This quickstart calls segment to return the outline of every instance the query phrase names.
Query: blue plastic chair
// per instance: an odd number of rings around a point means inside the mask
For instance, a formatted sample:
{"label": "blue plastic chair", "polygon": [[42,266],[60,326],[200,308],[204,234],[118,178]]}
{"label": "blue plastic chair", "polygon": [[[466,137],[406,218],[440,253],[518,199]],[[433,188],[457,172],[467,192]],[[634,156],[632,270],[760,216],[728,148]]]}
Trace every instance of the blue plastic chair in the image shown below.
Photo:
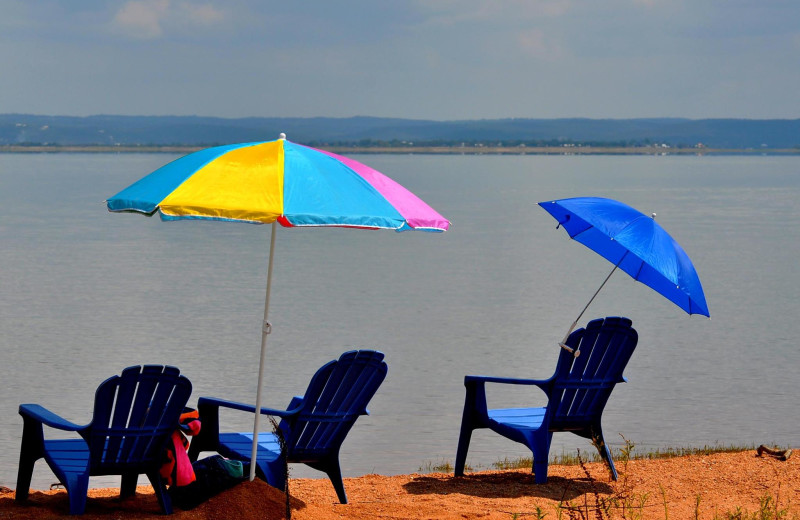
{"label": "blue plastic chair", "polygon": [[[37,404],[23,404],[18,408],[24,423],[16,492],[16,501],[27,500],[35,461],[43,457],[68,493],[70,514],[82,514],[85,509],[90,476],[109,475],[121,475],[120,497],[134,495],[139,474],[146,474],[154,489],[162,510],[166,514],[172,513],[171,502],[159,473],[164,449],[172,433],[179,427],[179,417],[189,399],[192,389],[191,383],[177,368],[169,366],[146,365],[128,367],[118,376],[113,376],[102,383],[96,390],[92,422],[84,426],[71,423]],[[44,440],[44,426],[77,433],[81,438]]]}
{"label": "blue plastic chair", "polygon": [[[627,318],[609,317],[590,321],[586,327],[572,332],[565,345],[581,351],[578,357],[566,350],[561,350],[554,376],[546,380],[515,379],[480,376],[465,376],[466,396],[455,466],[455,475],[462,477],[472,432],[479,428],[487,428],[509,439],[526,445],[533,453],[533,469],[537,483],[546,483],[549,452],[553,432],[570,432],[591,440],[609,466],[613,479],[617,481],[617,474],[610,451],[605,443],[601,426],[602,412],[613,389],[617,383],[626,381],[622,373],[637,344],[638,335]],[[494,383],[537,386],[545,392],[549,401],[545,407],[529,408],[487,409],[485,383]]]}
{"label": "blue plastic chair", "polygon": [[[304,396],[292,398],[287,410],[261,408],[261,414],[280,417],[279,430],[285,441],[286,453],[282,454],[278,434],[271,432],[258,432],[257,475],[276,488],[284,491],[286,482],[285,463],[303,463],[328,475],[342,505],[347,503],[339,461],[339,450],[347,434],[359,416],[368,414],[366,406],[385,378],[388,369],[382,353],[369,350],[344,352],[341,357],[322,366],[311,379]],[[251,405],[202,396],[197,402],[202,426],[200,433],[191,442],[189,457],[194,461],[202,451],[214,451],[226,457],[246,462],[251,461],[253,433],[220,433],[219,414],[220,407],[255,413],[255,407]]]}

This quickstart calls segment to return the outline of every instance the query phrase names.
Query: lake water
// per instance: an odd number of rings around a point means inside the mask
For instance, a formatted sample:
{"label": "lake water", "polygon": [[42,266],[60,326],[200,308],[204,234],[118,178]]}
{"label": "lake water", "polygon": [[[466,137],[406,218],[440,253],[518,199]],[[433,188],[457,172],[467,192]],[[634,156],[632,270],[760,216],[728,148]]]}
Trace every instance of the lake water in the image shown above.
{"label": "lake water", "polygon": [[[410,473],[430,463],[454,460],[464,396],[464,374],[546,378],[552,374],[561,337],[612,267],[605,260],[568,238],[536,201],[589,195],[616,198],[656,217],[691,256],[702,281],[713,319],[687,315],[655,292],[617,272],[581,320],[610,315],[630,316],[641,339],[626,372],[629,382],[616,388],[603,417],[611,446],[621,446],[623,435],[640,449],[727,444],[799,445],[800,321],[800,157],[688,156],[449,156],[373,155],[355,157],[399,180],[453,222],[445,234],[331,229],[278,229],[264,404],[280,408],[301,393],[316,368],[350,348],[377,348],[386,354],[389,376],[343,445],[341,459],[345,475]],[[19,403],[40,403],[75,423],[88,423],[96,385],[128,365],[147,363],[175,364],[192,380],[195,394],[254,401],[270,227],[229,223],[173,222],[105,211],[104,199],[177,156],[166,154],[4,154],[0,162],[0,485],[15,486],[22,422],[17,412]],[[485,431],[476,431],[467,462],[476,467],[528,454],[526,448]],[[535,390],[515,388],[490,392],[490,406],[542,404]],[[592,450],[587,441],[569,434],[557,434],[552,453]],[[44,488],[56,479],[42,461],[34,472],[34,487]],[[248,415],[227,419],[243,431],[253,425]],[[291,472],[296,477],[323,475],[297,465]],[[93,479],[92,485],[116,484],[116,479]]]}

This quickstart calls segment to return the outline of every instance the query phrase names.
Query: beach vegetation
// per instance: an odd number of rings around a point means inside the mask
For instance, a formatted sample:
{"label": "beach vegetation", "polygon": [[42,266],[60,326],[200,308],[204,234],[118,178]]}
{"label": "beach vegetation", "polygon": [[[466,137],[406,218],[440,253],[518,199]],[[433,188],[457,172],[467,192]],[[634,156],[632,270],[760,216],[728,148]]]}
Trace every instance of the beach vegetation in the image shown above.
{"label": "beach vegetation", "polygon": [[[721,444],[707,445],[700,447],[666,447],[650,449],[641,453],[633,452],[633,445],[628,445],[627,441],[623,446],[611,449],[614,460],[654,460],[696,455],[711,455],[721,453],[736,453],[755,449],[754,445]],[[504,470],[531,469],[533,462],[532,456],[521,456],[517,458],[504,458],[491,463],[491,469]],[[452,472],[454,467],[451,461],[444,459],[437,461],[425,461],[423,465],[419,467],[418,472],[422,473],[443,472]],[[553,465],[572,466],[578,465],[582,462],[577,454],[563,452],[551,456],[549,464]],[[592,453],[588,455],[583,454],[579,456],[586,457],[586,462],[602,462],[599,453]],[[482,467],[481,465],[473,466],[466,464],[465,471],[473,471]]]}
{"label": "beach vegetation", "polygon": [[[650,493],[636,493],[628,477],[628,464],[631,460],[658,459],[694,455],[710,455],[718,453],[732,453],[753,450],[755,446],[725,445],[704,446],[699,448],[664,448],[640,454],[635,453],[635,444],[623,436],[624,445],[616,450],[614,456],[620,465],[619,480],[611,496],[601,496],[596,492],[583,494],[583,504],[576,500],[565,500],[570,484],[565,487],[561,500],[554,506],[556,519],[588,519],[593,518],[599,520],[618,518],[626,520],[639,520],[653,517],[653,507],[663,508],[663,519],[669,520],[669,500],[665,488],[660,484],[660,504],[650,503]],[[775,496],[768,493],[761,498],[758,510],[751,512],[741,506],[720,514],[715,513],[712,520],[800,520],[800,516],[796,514],[791,515],[789,505],[780,506],[780,485]],[[581,451],[577,450],[576,455],[561,455],[553,458],[552,463],[563,465],[581,465],[588,480],[593,480],[586,466]],[[505,459],[492,465],[501,470],[530,468],[532,463],[531,457],[523,457],[513,460]],[[694,520],[700,520],[702,494],[696,494]],[[541,509],[537,508],[536,518],[543,518]],[[600,455],[595,455],[591,461],[600,462]]]}
{"label": "beach vegetation", "polygon": [[[449,460],[443,459],[437,462],[428,460],[423,465],[419,467],[418,472],[421,473],[451,473],[455,470],[453,464]],[[466,464],[465,469],[467,471],[473,471],[472,467]]]}
{"label": "beach vegetation", "polygon": [[760,500],[760,505],[758,510],[751,512],[744,508],[738,507],[731,511],[726,512],[721,515],[715,515],[713,520],[798,520],[800,517],[796,513],[790,517],[788,507],[781,508],[779,505],[779,498],[766,493]]}
{"label": "beach vegetation", "polygon": [[[694,455],[710,455],[720,453],[736,453],[755,449],[755,445],[706,445],[701,447],[669,447],[657,448],[641,453],[631,453],[627,455],[627,460],[651,460],[664,459]],[[491,464],[492,469],[507,470],[531,468],[533,461],[531,456],[522,456],[518,458],[510,459],[506,457]],[[579,457],[572,453],[562,452],[563,453],[551,456],[550,465],[572,466],[580,464]],[[612,457],[621,460],[626,459],[627,445],[617,448],[612,448]],[[593,453],[587,456],[589,462],[602,462],[599,453]]]}

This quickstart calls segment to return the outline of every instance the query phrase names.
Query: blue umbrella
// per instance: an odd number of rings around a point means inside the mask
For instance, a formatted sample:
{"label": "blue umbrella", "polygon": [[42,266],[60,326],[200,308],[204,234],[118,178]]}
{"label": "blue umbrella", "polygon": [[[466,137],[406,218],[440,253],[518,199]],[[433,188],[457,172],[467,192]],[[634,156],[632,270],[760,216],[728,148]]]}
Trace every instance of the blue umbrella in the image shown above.
{"label": "blue umbrella", "polygon": [[610,199],[591,197],[581,197],[543,202],[538,204],[551,214],[572,238],[588,247],[614,264],[614,268],[580,314],[568,333],[572,331],[585,311],[616,269],[621,269],[636,280],[652,288],[689,314],[698,314],[710,317],[701,283],[692,262],[682,248],[655,220],[655,213],[650,217],[623,203]]}

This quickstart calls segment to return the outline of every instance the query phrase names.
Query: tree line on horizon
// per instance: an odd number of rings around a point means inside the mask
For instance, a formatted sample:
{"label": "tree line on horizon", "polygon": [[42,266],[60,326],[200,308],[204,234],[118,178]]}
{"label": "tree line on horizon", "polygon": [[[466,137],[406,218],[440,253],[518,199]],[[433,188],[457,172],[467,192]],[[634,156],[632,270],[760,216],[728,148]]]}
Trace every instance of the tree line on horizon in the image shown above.
{"label": "tree line on horizon", "polygon": [[577,146],[608,148],[662,145],[677,148],[705,147],[727,149],[800,149],[800,119],[784,120],[652,118],[634,119],[511,119],[439,121],[367,117],[335,118],[248,118],[232,119],[191,116],[92,116],[86,117],[0,114],[0,146],[208,146],[241,142],[273,140],[284,132],[294,142],[316,146],[376,148],[433,147],[530,147]]}

